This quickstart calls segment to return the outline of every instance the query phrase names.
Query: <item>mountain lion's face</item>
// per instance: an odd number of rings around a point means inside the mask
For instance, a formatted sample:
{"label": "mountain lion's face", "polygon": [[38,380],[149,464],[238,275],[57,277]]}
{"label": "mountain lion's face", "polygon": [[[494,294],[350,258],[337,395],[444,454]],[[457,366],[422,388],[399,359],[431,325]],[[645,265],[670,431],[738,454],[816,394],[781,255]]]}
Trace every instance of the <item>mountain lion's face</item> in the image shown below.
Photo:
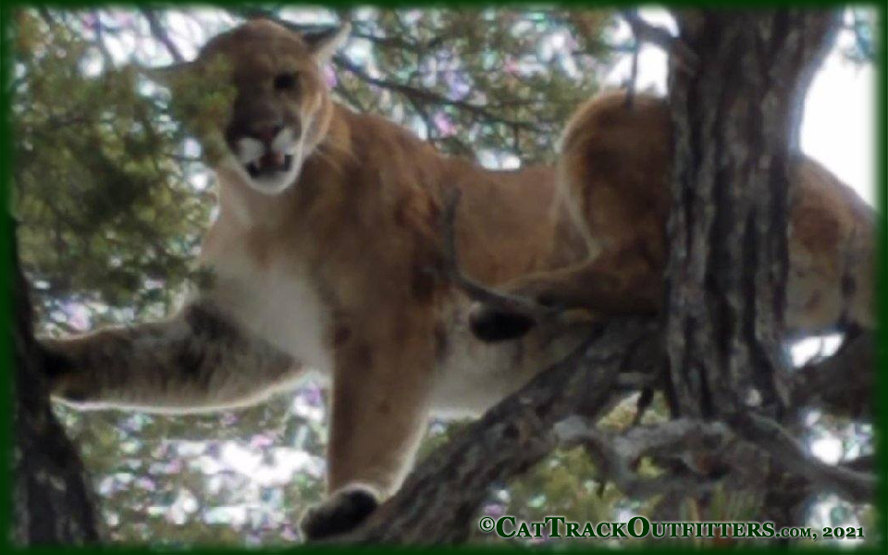
{"label": "mountain lion's face", "polygon": [[224,128],[224,138],[228,151],[216,165],[232,172],[251,188],[266,194],[280,193],[295,183],[305,160],[322,141],[327,131],[332,113],[330,94],[320,70],[347,35],[347,28],[315,36],[304,36],[270,21],[254,20],[214,38],[204,46],[194,64],[209,63],[221,55],[229,68],[236,92],[229,120]]}

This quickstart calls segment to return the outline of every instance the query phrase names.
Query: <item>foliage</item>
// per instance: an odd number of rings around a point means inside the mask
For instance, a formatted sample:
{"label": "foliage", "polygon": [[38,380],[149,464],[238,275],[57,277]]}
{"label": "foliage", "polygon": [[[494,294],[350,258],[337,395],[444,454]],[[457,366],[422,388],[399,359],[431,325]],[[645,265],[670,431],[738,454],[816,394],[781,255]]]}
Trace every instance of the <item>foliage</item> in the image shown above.
{"label": "foliage", "polygon": [[210,203],[188,183],[188,170],[172,162],[183,136],[177,125],[173,124],[156,98],[137,93],[138,77],[133,68],[116,68],[88,78],[95,62],[89,55],[89,45],[74,29],[59,25],[51,27],[28,12],[17,13],[13,118],[15,170],[16,215],[20,222],[19,235],[26,268],[45,302],[45,315],[58,324],[66,322],[64,311],[70,302],[98,302],[113,307],[130,307],[139,313],[152,304],[167,307],[188,273],[187,261],[194,254]]}

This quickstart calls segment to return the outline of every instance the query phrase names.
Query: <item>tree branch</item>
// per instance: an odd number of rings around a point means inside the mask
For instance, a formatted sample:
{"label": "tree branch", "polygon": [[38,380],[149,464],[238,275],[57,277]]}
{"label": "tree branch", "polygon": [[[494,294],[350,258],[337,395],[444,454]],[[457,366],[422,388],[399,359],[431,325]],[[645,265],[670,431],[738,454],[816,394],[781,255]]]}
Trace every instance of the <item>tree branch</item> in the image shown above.
{"label": "tree branch", "polygon": [[173,58],[176,63],[183,63],[185,59],[180,50],[170,38],[157,17],[156,13],[153,9],[143,7],[139,9],[148,22],[150,31],[153,37],[164,45],[164,46]]}
{"label": "tree branch", "polygon": [[683,492],[693,495],[711,490],[719,481],[694,472],[670,473],[653,478],[643,479],[633,470],[644,455],[660,458],[686,459],[704,452],[720,451],[728,442],[732,436],[728,427],[718,421],[709,423],[690,419],[678,419],[657,425],[632,428],[619,435],[597,429],[589,419],[573,416],[555,425],[555,432],[565,446],[584,445],[598,468],[600,481],[611,480],[627,495],[637,499],[666,493]]}
{"label": "tree branch", "polygon": [[[832,491],[853,502],[872,502],[876,480],[875,476],[860,469],[871,469],[871,460],[865,457],[842,465],[829,465],[809,455],[801,444],[773,420],[749,413],[729,419],[730,427],[723,422],[705,422],[695,419],[681,418],[657,425],[632,428],[620,434],[609,433],[595,428],[594,422],[573,416],[556,425],[555,430],[562,442],[569,446],[582,443],[596,463],[602,479],[610,479],[626,494],[634,498],[643,498],[665,493],[685,492],[690,496],[710,490],[718,481],[707,475],[711,469],[730,469],[734,452],[724,449],[738,437],[767,452],[793,475],[801,477],[806,488]],[[642,456],[650,456],[656,459],[673,459],[685,462],[679,466],[694,472],[670,472],[652,479],[642,479],[633,470]],[[686,461],[706,460],[702,468],[694,468]],[[718,478],[725,477],[724,472],[719,472]]]}
{"label": "tree branch", "polygon": [[791,377],[791,407],[815,406],[833,414],[857,419],[868,418],[872,415],[877,346],[876,338],[874,332],[864,332],[850,339],[832,356],[808,365],[795,371]]}
{"label": "tree branch", "polygon": [[808,454],[802,444],[790,435],[785,429],[772,419],[749,412],[741,412],[729,418],[732,428],[738,435],[764,449],[790,472],[803,476],[826,491],[832,491],[851,501],[861,503],[873,503],[877,480],[876,476],[856,471],[849,468],[827,464]]}

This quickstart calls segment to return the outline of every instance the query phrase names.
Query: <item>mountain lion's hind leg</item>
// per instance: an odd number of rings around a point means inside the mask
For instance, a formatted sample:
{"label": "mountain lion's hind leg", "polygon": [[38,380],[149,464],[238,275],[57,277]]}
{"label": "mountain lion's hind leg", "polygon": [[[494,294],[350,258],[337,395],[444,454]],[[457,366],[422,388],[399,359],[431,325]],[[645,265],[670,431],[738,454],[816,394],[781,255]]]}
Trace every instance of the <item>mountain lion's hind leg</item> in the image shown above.
{"label": "mountain lion's hind leg", "polygon": [[[655,271],[651,263],[627,248],[618,252],[606,252],[576,266],[524,276],[506,284],[502,289],[511,295],[527,297],[543,305],[563,309],[579,308],[588,310],[595,314],[613,316],[656,313],[662,301],[662,279]],[[494,307],[476,305],[470,315],[470,325],[475,336],[484,341],[491,342],[510,340],[521,336],[534,325],[534,321],[523,315],[504,312]]]}
{"label": "mountain lion's hind leg", "polygon": [[83,336],[64,339],[40,339],[48,357],[50,386],[53,397],[85,409],[130,408],[161,412],[189,412],[250,404],[262,399],[271,392],[293,382],[301,370],[292,358],[262,340],[245,333],[208,305],[194,303],[169,320],[132,326],[106,328]]}

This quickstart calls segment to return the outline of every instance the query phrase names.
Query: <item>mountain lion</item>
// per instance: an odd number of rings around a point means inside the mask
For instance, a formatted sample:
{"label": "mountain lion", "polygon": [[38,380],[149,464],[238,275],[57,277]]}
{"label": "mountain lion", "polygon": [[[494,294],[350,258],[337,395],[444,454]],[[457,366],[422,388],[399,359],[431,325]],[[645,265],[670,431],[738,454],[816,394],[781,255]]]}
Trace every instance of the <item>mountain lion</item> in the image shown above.
{"label": "mountain lion", "polygon": [[[301,525],[308,538],[320,538],[352,529],[397,488],[409,467],[430,414],[477,414],[520,387],[530,377],[577,346],[589,328],[582,323],[535,327],[474,304],[447,276],[441,229],[442,212],[452,192],[461,192],[455,219],[458,266],[466,275],[487,286],[503,286],[545,301],[586,307],[599,316],[658,310],[664,257],[663,223],[668,209],[670,130],[664,102],[640,95],[629,109],[620,95],[606,95],[584,106],[568,126],[560,170],[534,166],[516,171],[488,171],[471,162],[443,155],[408,131],[380,117],[356,113],[333,100],[321,72],[348,31],[304,36],[268,20],[253,20],[208,41],[196,60],[169,71],[199,75],[214,60],[225,59],[236,91],[228,120],[217,122],[227,151],[213,164],[218,186],[219,212],[204,240],[199,261],[215,275],[211,284],[168,321],[105,329],[79,337],[43,341],[52,359],[52,395],[80,407],[183,412],[247,405],[291,386],[313,368],[331,384],[332,412],[328,451],[328,500],[308,512]],[[844,319],[872,325],[872,213],[850,190],[813,161],[800,157],[796,165],[797,200],[792,215],[788,326],[810,332],[833,327]],[[853,294],[842,295],[842,279],[849,274],[857,282]],[[559,180],[572,194],[556,195]]]}

